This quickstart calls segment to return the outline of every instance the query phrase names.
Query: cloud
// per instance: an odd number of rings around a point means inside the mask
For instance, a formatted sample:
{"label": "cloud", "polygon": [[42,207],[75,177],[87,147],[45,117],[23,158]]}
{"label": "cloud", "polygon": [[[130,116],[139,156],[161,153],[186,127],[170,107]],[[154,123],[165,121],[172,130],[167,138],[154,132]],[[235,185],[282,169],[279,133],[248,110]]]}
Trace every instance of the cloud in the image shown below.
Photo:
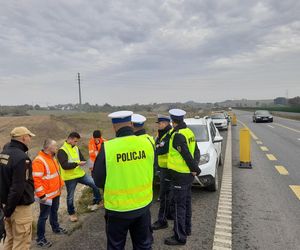
{"label": "cloud", "polygon": [[[294,65],[299,65],[300,21],[299,15],[300,3],[296,0],[279,1],[269,0],[264,1],[218,0],[201,1],[197,0],[136,1],[130,0],[119,1],[73,0],[54,1],[22,0],[2,2],[0,13],[0,86],[3,90],[0,94],[1,103],[56,103],[77,102],[76,74],[81,71],[84,100],[94,103],[102,103],[123,104],[141,102],[183,101],[193,99],[208,101],[216,101],[231,98],[248,97],[254,98],[259,95],[255,87],[265,85],[265,90],[277,89],[266,94],[266,98],[272,98],[288,89],[296,95],[300,95],[300,89],[294,84],[300,76]],[[233,95],[226,92],[231,86],[236,88]],[[10,99],[12,92],[16,98]],[[285,78],[278,76],[280,71]],[[15,93],[17,87],[20,91]],[[245,88],[250,90],[245,93]]]}

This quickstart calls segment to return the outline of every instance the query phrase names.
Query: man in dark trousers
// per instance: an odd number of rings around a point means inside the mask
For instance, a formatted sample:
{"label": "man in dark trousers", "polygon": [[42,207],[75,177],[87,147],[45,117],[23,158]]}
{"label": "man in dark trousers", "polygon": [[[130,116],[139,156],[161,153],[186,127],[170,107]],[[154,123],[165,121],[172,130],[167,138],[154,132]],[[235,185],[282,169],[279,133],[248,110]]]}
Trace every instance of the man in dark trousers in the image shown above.
{"label": "man in dark trousers", "polygon": [[107,245],[107,250],[123,250],[125,247],[127,232],[130,231],[133,247],[133,249],[152,249],[152,240],[150,206],[153,196],[153,188],[152,184],[153,180],[154,148],[150,141],[145,136],[135,136],[132,127],[131,119],[132,111],[120,111],[109,114],[109,117],[112,119],[113,127],[116,133],[116,138],[108,141],[104,142],[94,164],[94,168],[92,174],[96,185],[101,188],[104,188],[104,201],[106,225]]}
{"label": "man in dark trousers", "polygon": [[174,235],[164,240],[166,245],[185,245],[186,243],[187,236],[191,235],[191,231],[192,227],[191,222],[192,213],[191,200],[191,186],[194,179],[194,176],[200,174],[201,170],[198,166],[200,158],[200,153],[193,132],[185,125],[184,119],[185,111],[180,109],[173,109],[169,111],[173,125],[173,129],[170,140],[167,166],[172,177],[172,187],[175,210],[174,219]]}
{"label": "man in dark trousers", "polygon": [[169,216],[170,210],[170,204],[171,196],[170,198],[171,179],[167,165],[169,147],[169,143],[172,129],[170,122],[171,121],[169,116],[162,115],[158,115],[157,123],[158,127],[158,135],[156,139],[156,149],[155,151],[157,159],[157,166],[160,173],[160,192],[159,196],[160,206],[158,216],[158,220],[152,224],[152,229],[155,230],[163,229],[168,227],[167,217]]}
{"label": "man in dark trousers", "polygon": [[33,219],[32,212],[32,207],[31,205],[34,201],[34,184],[32,174],[32,163],[26,152],[28,151],[28,147],[34,134],[25,127],[16,127],[11,132],[11,142],[5,146],[0,155],[0,203],[4,205],[3,209],[5,217],[5,227],[7,236],[4,245],[4,249],[28,250],[30,248],[32,231],[32,223]]}

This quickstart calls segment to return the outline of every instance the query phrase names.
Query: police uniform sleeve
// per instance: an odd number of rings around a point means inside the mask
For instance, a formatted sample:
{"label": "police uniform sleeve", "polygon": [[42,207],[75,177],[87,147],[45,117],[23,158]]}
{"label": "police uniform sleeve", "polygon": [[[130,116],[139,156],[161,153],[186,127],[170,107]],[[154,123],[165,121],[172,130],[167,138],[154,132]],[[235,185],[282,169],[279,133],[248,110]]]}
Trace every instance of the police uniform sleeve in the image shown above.
{"label": "police uniform sleeve", "polygon": [[21,159],[20,161],[16,163],[15,167],[13,168],[12,177],[12,182],[9,191],[8,195],[7,202],[3,210],[6,217],[10,217],[14,211],[22,196],[24,192],[25,187],[26,173],[26,169],[25,165],[26,163],[26,159]]}
{"label": "police uniform sleeve", "polygon": [[105,152],[105,148],[103,143],[100,150],[100,151],[96,158],[92,172],[92,176],[94,180],[96,186],[100,188],[104,188],[105,183],[106,179],[106,171]]}
{"label": "police uniform sleeve", "polygon": [[200,173],[200,170],[196,161],[197,160],[194,160],[190,152],[189,151],[188,146],[186,140],[184,136],[178,133],[177,133],[174,135],[173,146],[181,155],[185,161],[191,172],[196,172],[197,174]]}
{"label": "police uniform sleeve", "polygon": [[199,165],[200,159],[200,151],[198,147],[197,142],[196,145],[194,153],[194,159],[197,163],[197,165]]}
{"label": "police uniform sleeve", "polygon": [[57,154],[57,158],[61,166],[64,170],[68,170],[76,168],[78,164],[76,163],[69,163],[68,160],[68,156],[65,152],[64,150],[60,149],[59,149]]}

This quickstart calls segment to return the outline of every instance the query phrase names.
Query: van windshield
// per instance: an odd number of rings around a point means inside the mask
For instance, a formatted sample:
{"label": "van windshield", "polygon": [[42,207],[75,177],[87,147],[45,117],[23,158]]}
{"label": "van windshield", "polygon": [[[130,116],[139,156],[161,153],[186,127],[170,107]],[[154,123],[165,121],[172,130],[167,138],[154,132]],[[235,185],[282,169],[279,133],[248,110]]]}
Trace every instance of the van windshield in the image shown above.
{"label": "van windshield", "polygon": [[193,132],[195,136],[195,138],[197,142],[202,142],[209,141],[209,137],[207,127],[206,125],[188,125],[188,126]]}

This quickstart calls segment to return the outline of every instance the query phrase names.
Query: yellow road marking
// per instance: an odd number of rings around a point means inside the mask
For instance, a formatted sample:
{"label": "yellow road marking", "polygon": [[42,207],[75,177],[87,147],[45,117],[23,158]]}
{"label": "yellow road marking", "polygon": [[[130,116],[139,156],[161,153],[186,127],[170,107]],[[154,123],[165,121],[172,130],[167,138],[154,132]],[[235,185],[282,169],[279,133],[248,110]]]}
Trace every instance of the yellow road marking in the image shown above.
{"label": "yellow road marking", "polygon": [[269,149],[267,147],[263,146],[260,147],[262,151],[269,151]]}
{"label": "yellow road marking", "polygon": [[299,130],[292,128],[286,126],[278,123],[273,123],[276,125],[290,130],[295,132],[300,133],[300,130]]}
{"label": "yellow road marking", "polygon": [[299,200],[300,200],[300,186],[298,185],[290,185],[290,187]]}
{"label": "yellow road marking", "polygon": [[245,127],[249,129],[251,137],[255,140],[258,140],[258,138],[251,130],[246,124],[239,120],[236,120],[243,125]]}
{"label": "yellow road marking", "polygon": [[264,143],[261,141],[256,141],[257,144],[262,145]]}
{"label": "yellow road marking", "polygon": [[272,154],[266,154],[267,158],[271,161],[276,161],[277,160],[275,156]]}
{"label": "yellow road marking", "polygon": [[289,175],[289,173],[285,167],[283,166],[277,165],[279,166],[276,165],[275,167],[280,174],[283,175]]}

